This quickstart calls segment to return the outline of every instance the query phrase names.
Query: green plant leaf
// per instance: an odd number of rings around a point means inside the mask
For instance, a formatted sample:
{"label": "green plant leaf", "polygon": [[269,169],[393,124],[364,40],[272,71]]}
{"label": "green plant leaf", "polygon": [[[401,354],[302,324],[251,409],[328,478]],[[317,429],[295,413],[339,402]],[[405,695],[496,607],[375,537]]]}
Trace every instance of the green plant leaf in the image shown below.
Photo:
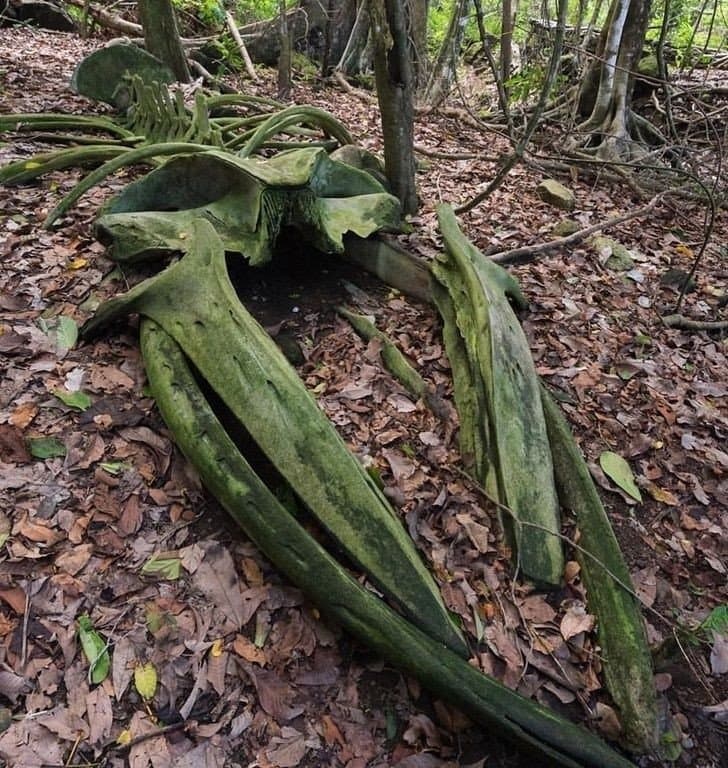
{"label": "green plant leaf", "polygon": [[28,439],[28,448],[32,456],[39,459],[45,459],[65,456],[67,452],[65,445],[59,440],[53,437],[46,437],[42,438],[32,438]]}
{"label": "green plant leaf", "polygon": [[112,475],[117,475],[123,472],[123,471],[131,468],[131,466],[128,462],[118,461],[111,462],[103,462],[99,464],[100,468]]}
{"label": "green plant leaf", "polygon": [[157,673],[155,667],[150,661],[145,664],[141,664],[136,667],[134,671],[134,684],[137,691],[144,700],[150,700],[154,695],[156,690],[158,679]]}
{"label": "green plant leaf", "polygon": [[179,557],[170,557],[158,558],[153,556],[142,567],[141,572],[145,574],[154,574],[161,578],[171,580],[175,580],[179,578],[181,565]]}
{"label": "green plant leaf", "polygon": [[78,634],[84,654],[89,662],[90,666],[89,673],[89,678],[92,683],[97,684],[103,682],[110,672],[111,662],[106,642],[94,628],[89,616],[85,614],[78,618]]}
{"label": "green plant leaf", "polygon": [[89,395],[81,391],[70,391],[63,389],[53,390],[53,394],[66,405],[80,411],[86,411],[91,405],[91,399]]}
{"label": "green plant leaf", "polygon": [[606,451],[599,456],[599,462],[602,469],[607,476],[626,493],[631,497],[640,502],[642,501],[641,493],[635,482],[633,473],[629,465],[624,458],[614,452]]}
{"label": "green plant leaf", "polygon": [[59,351],[65,352],[73,348],[78,338],[78,326],[72,318],[63,315],[58,318],[56,329],[56,339]]}
{"label": "green plant leaf", "polygon": [[706,632],[717,634],[728,634],[728,605],[721,605],[715,607],[701,624],[700,628]]}

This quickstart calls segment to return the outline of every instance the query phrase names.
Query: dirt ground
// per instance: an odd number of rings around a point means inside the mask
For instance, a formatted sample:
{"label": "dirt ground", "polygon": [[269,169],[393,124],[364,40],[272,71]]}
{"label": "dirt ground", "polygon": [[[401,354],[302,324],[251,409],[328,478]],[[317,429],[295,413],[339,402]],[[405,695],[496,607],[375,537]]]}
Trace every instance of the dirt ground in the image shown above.
{"label": "dirt ground", "polygon": [[[277,573],[210,497],[175,447],[148,394],[133,320],[92,344],[66,345],[67,329],[86,320],[101,299],[122,291],[139,276],[118,271],[93,236],[93,222],[102,202],[132,178],[122,172],[87,194],[51,232],[42,229],[43,218],[82,175],[77,169],[50,173],[37,183],[0,189],[0,367],[0,728],[0,762],[10,766],[343,766],[347,768],[534,765],[342,634]],[[608,267],[604,246],[585,243],[548,252],[513,270],[530,304],[522,319],[539,373],[558,396],[593,472],[645,608],[648,636],[657,654],[656,682],[676,764],[715,768],[728,763],[728,629],[701,634],[699,624],[728,606],[728,431],[726,334],[667,329],[661,320],[678,298],[669,270],[689,270],[703,238],[704,207],[699,202],[672,198],[607,233],[630,250],[634,264],[624,273]],[[455,414],[443,421],[410,397],[382,366],[377,345],[364,343],[334,311],[339,303],[373,316],[446,403],[451,403],[451,383],[437,313],[350,266],[301,249],[290,243],[264,272],[242,268],[237,279],[244,304],[291,355],[303,380],[354,452],[376,472],[469,637],[475,666],[611,740],[620,726],[603,686],[599,651],[577,566],[571,561],[564,588],[548,594],[514,579],[495,511],[461,469]],[[580,171],[559,178],[576,194],[576,208],[568,214],[546,205],[534,190],[547,171],[533,163],[519,166],[489,200],[461,218],[466,233],[487,254],[553,239],[553,227],[567,217],[583,228],[645,204],[627,190]],[[474,125],[462,109],[418,118],[416,144],[424,148],[418,173],[422,208],[401,244],[427,259],[440,248],[434,209],[438,202],[464,203],[490,180],[507,145],[503,136]],[[103,42],[27,29],[0,32],[0,112],[88,112],[99,108],[69,91],[74,62]],[[727,220],[722,210],[682,312],[697,320],[725,320]],[[292,99],[333,111],[367,149],[382,149],[374,102],[297,79]],[[76,625],[84,613],[110,645],[112,671],[102,685],[90,685]],[[597,458],[608,449],[629,461],[644,500],[638,504],[600,472]],[[0,141],[0,163],[48,149],[41,136],[6,134]],[[147,663],[157,676],[154,696],[142,697],[137,672]],[[241,78],[240,91],[273,94],[273,74],[254,88]],[[152,556],[172,563],[168,572],[149,569]],[[640,766],[668,765],[654,755],[635,758]]]}

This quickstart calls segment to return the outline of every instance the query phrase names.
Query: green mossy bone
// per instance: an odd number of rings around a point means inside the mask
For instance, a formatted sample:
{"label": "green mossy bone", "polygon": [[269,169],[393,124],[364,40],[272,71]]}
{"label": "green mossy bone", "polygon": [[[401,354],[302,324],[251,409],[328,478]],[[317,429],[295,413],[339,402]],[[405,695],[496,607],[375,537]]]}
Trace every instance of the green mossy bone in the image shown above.
{"label": "green mossy bone", "polygon": [[442,601],[438,589],[395,512],[333,427],[273,341],[239,302],[227,273],[223,243],[209,222],[198,218],[190,227],[187,253],[175,264],[121,296],[104,303],[82,330],[86,337],[119,318],[135,312],[155,321],[180,345],[191,362],[298,495],[346,553],[401,610],[415,624],[434,639],[464,655],[468,652],[464,641]]}
{"label": "green mossy bone", "polygon": [[515,280],[499,266],[486,259],[460,231],[450,206],[440,206],[437,212],[447,254],[432,265],[433,274],[442,287],[434,294],[446,325],[446,345],[453,369],[456,401],[461,419],[463,454],[471,458],[471,468],[490,494],[509,509],[512,515],[502,515],[503,524],[516,548],[520,571],[540,585],[557,586],[562,580],[564,561],[560,538],[559,505],[554,483],[551,453],[541,404],[538,380],[526,338],[508,301],[509,296],[523,306],[525,301]]}
{"label": "green mossy bone", "polygon": [[623,742],[636,752],[643,752],[656,746],[658,729],[657,722],[657,704],[651,659],[643,621],[628,569],[586,464],[564,417],[548,391],[542,386],[542,399],[560,502],[563,507],[574,514],[580,534],[579,545],[576,555],[586,589],[589,611],[598,617],[597,632],[606,687],[618,708],[623,731]]}
{"label": "green mossy bone", "polygon": [[399,220],[399,204],[369,173],[331,159],[323,149],[287,150],[266,161],[237,157],[224,151],[212,150],[172,158],[161,167],[126,187],[107,207],[96,224],[103,240],[113,242],[115,260],[128,264],[145,259],[148,253],[172,252],[186,249],[184,242],[192,221],[201,217],[211,222],[228,251],[241,253],[255,266],[271,259],[273,245],[282,225],[296,226],[314,246],[325,252],[342,252],[344,234],[350,232],[365,237],[384,226],[397,227]]}
{"label": "green mossy bone", "polygon": [[316,603],[322,611],[374,651],[405,672],[419,679],[431,691],[449,701],[485,728],[554,765],[569,768],[634,768],[633,764],[609,748],[601,739],[480,673],[477,669],[390,609],[382,600],[363,587],[303,528],[257,476],[223,428],[197,384],[181,347],[155,322],[143,318],[141,326],[142,351],[151,386],[159,408],[182,451],[196,467],[204,483],[273,564]]}

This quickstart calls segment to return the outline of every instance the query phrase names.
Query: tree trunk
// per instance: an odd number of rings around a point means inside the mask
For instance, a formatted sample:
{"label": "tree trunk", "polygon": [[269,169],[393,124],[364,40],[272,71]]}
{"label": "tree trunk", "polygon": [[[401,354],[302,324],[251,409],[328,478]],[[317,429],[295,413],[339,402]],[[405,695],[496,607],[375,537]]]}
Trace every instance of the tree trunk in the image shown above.
{"label": "tree trunk", "polygon": [[321,77],[326,78],[330,74],[331,66],[332,30],[334,21],[335,5],[334,0],[328,0],[326,15],[326,23],[324,33],[324,47],[321,66]]}
{"label": "tree trunk", "polygon": [[371,55],[367,55],[370,26],[369,15],[367,11],[368,0],[360,0],[360,2],[348,40],[335,69],[346,75],[365,71],[371,61]]}
{"label": "tree trunk", "polygon": [[428,78],[427,27],[429,0],[407,0],[410,11],[410,42],[412,54],[413,84],[415,91],[420,91],[426,87]]}
{"label": "tree trunk", "polygon": [[470,0],[457,0],[453,5],[450,23],[436,60],[430,75],[424,101],[430,106],[437,106],[447,95],[455,77],[463,35],[469,12]]}
{"label": "tree trunk", "polygon": [[[613,0],[608,17],[608,24],[602,34],[592,68],[583,82],[579,100],[580,109],[584,111],[591,107],[590,115],[580,128],[581,132],[595,132],[602,135],[601,149],[607,156],[624,157],[631,153],[628,121],[635,70],[643,49],[649,15],[651,0]],[[599,79],[596,94],[592,96],[597,74]]]}
{"label": "tree trunk", "polygon": [[169,66],[178,81],[183,82],[190,82],[190,75],[186,58],[182,47],[175,14],[171,0],[138,0],[138,10],[144,33],[145,44],[147,51]]}
{"label": "tree trunk", "polygon": [[370,0],[369,8],[375,48],[375,77],[382,124],[386,173],[394,194],[399,198],[404,214],[415,214],[418,205],[415,184],[415,166],[413,144],[413,90],[410,54],[408,39],[409,22],[407,5],[396,0]]}
{"label": "tree trunk", "polygon": [[503,0],[502,4],[501,23],[500,57],[501,81],[506,84],[511,74],[512,52],[512,42],[515,18],[517,12],[518,4],[517,0]]}
{"label": "tree trunk", "polygon": [[277,95],[280,100],[286,100],[290,97],[291,87],[291,43],[288,25],[288,20],[285,0],[279,0],[279,20],[278,27],[279,31],[280,49],[278,64]]}

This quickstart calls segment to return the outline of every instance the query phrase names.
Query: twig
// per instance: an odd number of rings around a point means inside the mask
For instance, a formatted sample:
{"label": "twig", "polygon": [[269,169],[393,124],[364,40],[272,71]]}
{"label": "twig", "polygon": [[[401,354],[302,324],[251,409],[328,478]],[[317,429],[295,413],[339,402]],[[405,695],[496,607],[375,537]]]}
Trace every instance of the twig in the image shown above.
{"label": "twig", "polygon": [[538,245],[524,246],[497,253],[491,256],[491,260],[499,264],[522,264],[534,260],[536,256],[555,249],[572,245],[582,240],[595,232],[609,229],[628,220],[645,215],[654,209],[665,193],[659,193],[648,204],[640,208],[591,226],[570,235],[543,243]]}
{"label": "twig", "polygon": [[139,735],[131,739],[130,741],[123,744],[117,744],[114,742],[108,745],[111,750],[118,753],[127,751],[135,746],[148,740],[160,736],[186,728],[188,724],[184,721],[180,721]]}
{"label": "twig", "polygon": [[666,616],[648,604],[627,584],[621,579],[603,562],[595,555],[581,546],[573,539],[565,534],[553,531],[537,523],[530,521],[519,520],[513,511],[506,505],[494,498],[474,476],[460,467],[454,467],[454,471],[466,478],[471,482],[476,490],[487,500],[496,506],[499,510],[508,514],[517,526],[534,528],[557,538],[572,547],[595,563],[621,588],[632,597],[647,611],[665,623],[670,629],[674,630],[679,627]]}
{"label": "twig", "polygon": [[492,162],[497,162],[502,158],[499,156],[492,156],[479,153],[472,153],[468,152],[460,153],[448,153],[430,149],[421,145],[414,145],[415,152],[431,158],[456,161],[459,160],[473,160],[477,159]]}
{"label": "twig", "polygon": [[566,18],[568,4],[566,0],[558,0],[558,18],[549,68],[544,80],[537,104],[529,118],[524,134],[509,157],[503,164],[493,179],[486,188],[469,201],[454,209],[457,214],[465,213],[473,209],[494,192],[503,182],[512,169],[520,162],[533,135],[541,119],[550,92],[555,82],[559,67],[564,38]]}
{"label": "twig", "polygon": [[728,329],[728,320],[718,321],[701,321],[692,319],[678,313],[662,316],[662,320],[666,327],[676,328],[693,331],[719,331]]}

